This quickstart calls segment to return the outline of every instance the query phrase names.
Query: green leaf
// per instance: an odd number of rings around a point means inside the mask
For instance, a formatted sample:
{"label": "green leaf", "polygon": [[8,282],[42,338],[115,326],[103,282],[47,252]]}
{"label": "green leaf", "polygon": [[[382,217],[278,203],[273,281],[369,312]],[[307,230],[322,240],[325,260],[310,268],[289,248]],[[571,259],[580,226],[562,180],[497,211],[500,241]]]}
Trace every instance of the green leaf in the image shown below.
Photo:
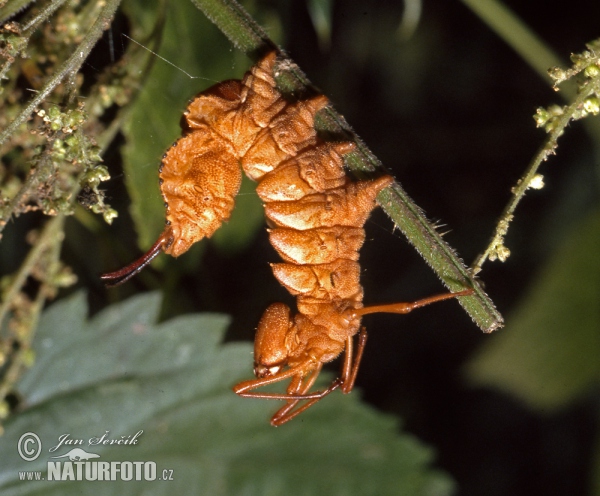
{"label": "green leaf", "polygon": [[600,381],[600,257],[600,212],[596,211],[577,226],[548,262],[521,305],[508,321],[506,330],[493,337],[469,365],[468,374],[471,380],[478,384],[494,386],[516,395],[532,406],[541,409],[557,408],[568,403]]}
{"label": "green leaf", "polygon": [[[8,419],[0,446],[0,491],[3,496],[21,494],[161,494],[262,495],[297,494],[355,494],[450,495],[453,485],[445,475],[429,468],[433,452],[410,436],[397,433],[396,419],[377,413],[360,403],[358,394],[333,394],[285,426],[274,428],[267,423],[279,402],[237,397],[230,389],[237,381],[249,378],[253,364],[250,344],[220,344],[229,319],[223,316],[207,314],[190,315],[155,324],[161,298],[155,293],[144,294],[109,308],[88,320],[84,294],[79,293],[52,306],[44,313],[33,345],[38,359],[19,384],[19,392],[24,404],[19,412]],[[40,471],[47,477],[46,468],[52,457],[66,454],[74,445],[65,444],[49,453],[62,434],[85,441],[81,449],[100,456],[99,461],[155,461],[159,478],[163,469],[173,469],[173,481],[19,481],[19,471]],[[44,449],[35,461],[25,462],[17,454],[17,442],[27,431],[39,435]],[[135,445],[88,445],[88,439],[107,433],[113,440],[142,431]]]}
{"label": "green leaf", "polygon": [[[241,77],[250,65],[249,60],[237,51],[233,53],[229,41],[189,2],[173,2],[168,9],[162,44],[153,67],[123,129],[126,141],[123,149],[125,178],[132,202],[131,211],[139,237],[140,247],[145,250],[152,245],[164,228],[165,218],[164,202],[160,193],[158,179],[158,170],[163,154],[181,135],[180,120],[189,100],[199,93],[221,80]],[[262,209],[259,200],[244,202],[247,207],[236,213],[236,222],[225,223],[221,230],[228,231],[222,237],[236,239],[237,246],[244,246],[262,222],[257,220]],[[139,2],[137,10],[148,11],[147,2]]]}
{"label": "green leaf", "polygon": [[241,188],[236,200],[236,205],[228,222],[224,224],[213,236],[211,240],[220,251],[231,253],[238,251],[245,247],[260,227],[265,225],[264,211],[263,206],[255,191],[257,187],[255,183],[243,175]]}

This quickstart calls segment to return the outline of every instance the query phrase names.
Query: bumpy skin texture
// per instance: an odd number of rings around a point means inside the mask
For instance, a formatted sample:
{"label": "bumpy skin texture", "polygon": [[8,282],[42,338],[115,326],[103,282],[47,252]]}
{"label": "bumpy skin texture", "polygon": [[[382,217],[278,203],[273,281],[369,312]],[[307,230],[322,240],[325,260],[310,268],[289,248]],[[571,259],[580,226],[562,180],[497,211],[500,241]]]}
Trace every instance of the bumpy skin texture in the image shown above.
{"label": "bumpy skin texture", "polygon": [[[276,55],[273,51],[239,81],[225,81],[200,94],[189,106],[185,114],[186,133],[166,152],[160,171],[161,190],[167,207],[167,226],[162,236],[162,250],[177,257],[202,238],[211,236],[230,215],[241,180],[240,165],[250,178],[259,182],[257,192],[263,202],[270,227],[270,241],[285,262],[272,264],[273,272],[278,281],[297,298],[299,313],[292,318],[288,307],[277,303],[268,308],[260,322],[255,341],[255,373],[259,379],[238,384],[234,390],[239,393],[291,377],[288,395],[306,395],[323,363],[336,359],[359,329],[361,320],[351,312],[362,307],[363,290],[359,282],[358,252],[365,239],[363,225],[375,206],[375,196],[393,180],[388,176],[371,181],[351,182],[344,170],[342,156],[355,148],[351,142],[330,143],[319,140],[314,129],[314,115],[329,103],[323,95],[291,103],[285,100],[276,88],[273,73]],[[299,400],[292,400],[275,415],[273,423],[281,423],[296,415],[289,413]]]}

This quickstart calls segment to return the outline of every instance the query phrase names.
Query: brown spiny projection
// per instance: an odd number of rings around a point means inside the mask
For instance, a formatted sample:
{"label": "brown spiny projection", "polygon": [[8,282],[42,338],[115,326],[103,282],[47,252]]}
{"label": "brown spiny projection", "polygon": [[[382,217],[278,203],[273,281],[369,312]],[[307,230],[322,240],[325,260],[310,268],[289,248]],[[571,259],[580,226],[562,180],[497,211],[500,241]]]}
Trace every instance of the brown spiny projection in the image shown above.
{"label": "brown spiny projection", "polygon": [[[256,378],[236,385],[234,390],[239,396],[282,400],[287,403],[272,416],[272,425],[284,424],[339,387],[345,394],[352,390],[366,341],[366,331],[361,328],[361,316],[378,312],[405,313],[427,304],[471,293],[467,291],[440,295],[410,303],[363,307],[358,252],[365,239],[363,225],[374,208],[376,195],[394,181],[389,175],[366,181],[351,181],[344,170],[343,155],[355,149],[352,142],[325,142],[319,139],[314,128],[314,115],[329,104],[324,95],[293,102],[286,100],[276,88],[274,77],[275,52],[271,52],[247,73],[242,81],[224,81],[201,93],[189,106],[185,114],[186,129],[183,136],[165,154],[160,170],[160,186],[167,210],[165,229],[153,247],[139,260],[120,270],[101,276],[110,286],[124,282],[148,264],[161,250],[176,257],[186,252],[192,244],[213,234],[230,215],[241,180],[240,164],[247,176],[258,182],[257,193],[264,203],[270,241],[284,262],[271,264],[275,277],[297,300],[298,313],[292,317],[288,306],[278,303],[269,306],[260,321],[255,338],[254,367]],[[323,391],[310,392],[324,364],[345,352],[341,376]],[[256,392],[257,388],[290,379],[286,392],[281,394]],[[354,337],[358,333],[358,346],[354,349]]]}

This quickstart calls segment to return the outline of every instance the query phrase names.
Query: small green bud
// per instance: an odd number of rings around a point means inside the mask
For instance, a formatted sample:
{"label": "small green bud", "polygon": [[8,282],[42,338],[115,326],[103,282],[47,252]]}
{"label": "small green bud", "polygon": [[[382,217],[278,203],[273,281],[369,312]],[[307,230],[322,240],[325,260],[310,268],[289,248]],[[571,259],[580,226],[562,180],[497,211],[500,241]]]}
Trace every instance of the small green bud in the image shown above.
{"label": "small green bud", "polygon": [[72,113],[72,117],[77,123],[81,123],[85,121],[85,114],[80,110],[74,110]]}
{"label": "small green bud", "polygon": [[543,175],[539,174],[536,174],[530,181],[527,188],[536,189],[538,190],[543,188],[544,186]]}
{"label": "small green bud", "polygon": [[102,182],[110,179],[110,175],[107,168],[103,165],[99,165],[88,171],[83,178],[83,182],[88,183],[91,188],[94,189]]}
{"label": "small green bud", "polygon": [[[91,161],[96,162],[102,162],[102,159],[100,153],[101,153],[101,149],[97,146],[91,146],[88,151],[89,155],[88,156]],[[105,180],[109,179],[110,177],[107,178],[107,179],[103,179]],[[107,173],[108,175],[108,171],[107,169]]]}
{"label": "small green bud", "polygon": [[557,122],[556,119],[550,119],[544,126],[544,131],[545,129],[546,133],[550,133],[555,130],[557,126]]}
{"label": "small green bud", "polygon": [[599,76],[600,74],[600,68],[597,64],[592,64],[587,67],[584,71],[585,76],[589,78],[595,78]]}
{"label": "small green bud", "polygon": [[70,270],[66,268],[62,268],[64,269],[60,271],[53,277],[52,281],[56,286],[61,287],[69,287],[77,282],[77,276]]}
{"label": "small green bud", "polygon": [[[505,262],[507,260],[511,253],[509,249],[505,246],[501,244],[501,245],[497,246],[494,253],[493,252],[494,259],[497,259],[501,261],[501,262]],[[492,257],[489,259],[493,261]]]}
{"label": "small green bud", "polygon": [[108,208],[103,214],[104,221],[108,224],[110,225],[115,218],[118,217],[118,212],[112,208]]}
{"label": "small green bud", "polygon": [[567,78],[566,71],[558,67],[553,67],[548,70],[548,72],[549,76],[557,82],[559,82],[563,81]]}
{"label": "small green bud", "polygon": [[69,201],[64,198],[58,198],[53,202],[56,210],[61,213],[69,213],[71,210],[71,206]]}
{"label": "small green bud", "polygon": [[48,111],[48,114],[51,119],[56,119],[60,117],[60,110],[55,106],[51,106]]}
{"label": "small green bud", "polygon": [[600,99],[595,96],[590,96],[584,100],[583,105],[584,110],[588,113],[594,115],[598,115],[600,112]]}
{"label": "small green bud", "polygon": [[111,176],[110,175],[107,167],[103,165],[99,165],[94,168],[95,172],[100,181],[105,181],[109,180]]}
{"label": "small green bud", "polygon": [[563,115],[564,111],[564,108],[558,105],[554,104],[550,106],[549,105],[548,110],[552,116],[558,116]]}
{"label": "small green bud", "polygon": [[541,127],[544,126],[550,117],[549,113],[545,108],[541,107],[536,110],[536,113],[533,117],[536,123],[537,127]]}
{"label": "small green bud", "polygon": [[65,144],[69,147],[75,147],[78,143],[79,142],[78,138],[74,135],[69,135],[65,140]]}

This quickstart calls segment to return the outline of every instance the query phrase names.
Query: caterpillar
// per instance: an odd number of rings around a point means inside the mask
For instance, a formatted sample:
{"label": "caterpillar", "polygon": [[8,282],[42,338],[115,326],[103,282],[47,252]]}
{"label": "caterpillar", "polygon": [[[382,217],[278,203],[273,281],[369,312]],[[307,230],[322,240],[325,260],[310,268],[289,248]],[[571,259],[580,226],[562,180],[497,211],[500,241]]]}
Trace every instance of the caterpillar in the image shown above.
{"label": "caterpillar", "polygon": [[[184,115],[185,123],[183,136],[165,153],[159,171],[159,182],[166,209],[166,227],[152,248],[138,260],[120,270],[102,275],[107,285],[121,284],[137,273],[162,251],[175,257],[182,255],[196,242],[211,235],[230,217],[241,182],[240,165],[248,177],[258,182],[257,193],[264,204],[270,242],[284,262],[271,264],[273,275],[297,300],[297,314],[292,317],[290,307],[276,302],[265,310],[257,329],[254,348],[254,379],[238,383],[233,389],[239,396],[282,400],[286,402],[271,418],[272,425],[280,425],[290,420],[336,389],[349,393],[353,388],[366,341],[366,332],[361,326],[361,316],[378,312],[407,313],[415,308],[446,299],[470,294],[470,290],[440,295],[409,303],[363,307],[363,290],[360,284],[359,250],[365,241],[364,224],[376,205],[376,195],[394,181],[389,174],[372,180],[351,181],[344,169],[343,156],[356,148],[352,142],[325,142],[318,137],[314,125],[315,114],[330,103],[323,94],[290,103],[276,88],[274,73],[277,52],[273,51],[260,60],[241,80],[223,81],[203,92],[190,103]],[[324,364],[344,353],[341,377],[323,391],[310,392]],[[257,388],[289,379],[285,394],[256,392]],[[359,343],[355,351],[354,340],[357,334]]]}

